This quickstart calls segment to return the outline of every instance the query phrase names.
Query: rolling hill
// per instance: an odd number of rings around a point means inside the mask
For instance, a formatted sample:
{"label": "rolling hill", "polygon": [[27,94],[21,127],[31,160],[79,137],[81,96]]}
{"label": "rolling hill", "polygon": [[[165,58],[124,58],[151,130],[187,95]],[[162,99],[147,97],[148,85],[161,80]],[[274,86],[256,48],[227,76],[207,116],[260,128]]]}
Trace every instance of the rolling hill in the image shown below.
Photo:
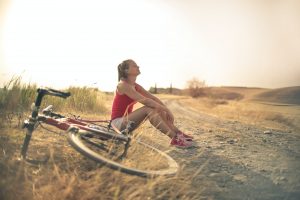
{"label": "rolling hill", "polygon": [[254,98],[251,99],[258,101],[268,102],[286,104],[295,104],[300,105],[300,86],[296,86],[292,87],[288,87],[276,89],[269,90],[258,94],[252,97]]}

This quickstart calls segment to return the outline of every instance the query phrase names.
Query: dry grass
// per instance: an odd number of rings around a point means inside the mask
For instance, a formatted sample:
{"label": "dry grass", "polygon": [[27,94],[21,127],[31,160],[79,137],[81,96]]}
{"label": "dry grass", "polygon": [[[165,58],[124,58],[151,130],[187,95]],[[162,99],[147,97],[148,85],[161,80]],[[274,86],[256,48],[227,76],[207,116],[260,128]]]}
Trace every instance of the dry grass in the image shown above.
{"label": "dry grass", "polygon": [[182,101],[187,105],[195,110],[202,112],[207,113],[226,119],[234,120],[239,121],[250,124],[256,125],[267,126],[287,129],[294,128],[299,128],[300,120],[299,116],[300,110],[300,106],[278,106],[270,104],[262,104],[257,102],[249,101],[227,101],[219,99],[205,98],[201,98],[197,99],[183,99]]}
{"label": "dry grass", "polygon": [[[91,199],[197,199],[201,193],[190,188],[193,180],[193,176],[183,176],[184,170],[180,170],[178,175],[171,177],[159,177],[147,179],[129,175],[115,171],[89,160],[78,153],[68,145],[65,134],[61,132],[55,134],[39,129],[33,135],[29,148],[29,155],[35,157],[42,157],[49,151],[51,156],[47,164],[43,165],[33,165],[19,160],[20,150],[24,137],[24,133],[21,129],[15,116],[8,123],[7,119],[4,119],[1,130],[0,137],[0,199]],[[111,106],[111,102],[112,96],[93,90],[86,88],[70,88],[73,95],[67,103],[58,98],[46,97],[44,104],[53,104],[55,109],[78,114],[85,118],[100,118],[105,119],[110,118],[106,108]],[[21,83],[14,91],[18,94],[23,91],[33,91],[33,95],[29,99],[27,106],[33,101],[36,86],[32,86],[28,85],[24,90]],[[148,135],[144,140],[150,140],[151,134],[156,134],[158,133],[149,133],[149,129],[146,126],[139,129],[139,137],[143,137],[144,133]],[[145,161],[145,154],[137,153],[137,160]],[[89,103],[80,103],[82,98]],[[28,114],[28,110],[24,109],[23,114]],[[15,105],[19,105],[21,102],[16,100]],[[7,93],[11,92],[12,89],[8,87]],[[153,141],[152,145],[160,146]],[[150,163],[155,166],[156,162]],[[162,141],[167,137],[162,137]],[[199,170],[194,177],[201,171]],[[22,121],[25,115],[20,119]],[[156,161],[157,158],[152,158]]]}
{"label": "dry grass", "polygon": [[[18,125],[19,127],[25,116],[25,114],[28,115],[31,105],[34,101],[36,97],[37,93],[37,86],[34,84],[25,84],[21,82],[21,77],[13,77],[8,83],[4,84],[0,90],[0,120],[1,118],[0,127],[5,126],[3,122],[7,123],[11,125],[13,120],[18,120]],[[109,97],[104,93],[93,88],[81,87],[70,87],[65,90],[71,92],[71,96],[67,100],[57,97],[49,96],[45,96],[41,106],[43,108],[49,105],[53,105],[56,111],[72,112],[81,113],[107,113],[108,109],[106,106],[106,102]]]}
{"label": "dry grass", "polygon": [[[1,149],[0,164],[0,173],[1,177],[0,188],[0,199],[179,199],[198,199],[195,197],[200,195],[199,191],[194,191],[188,187],[192,184],[193,176],[182,176],[185,170],[181,170],[176,176],[171,177],[143,178],[128,175],[107,168],[85,158],[67,145],[66,136],[62,134],[53,134],[42,131],[35,132],[31,144],[31,154],[46,153],[48,148],[50,152],[50,159],[46,165],[33,165],[18,160],[19,150],[23,137],[23,132],[15,128],[2,129],[0,144]],[[145,127],[138,130],[147,132],[147,128]],[[138,159],[142,159],[144,155],[140,154]],[[196,177],[200,170],[193,175]],[[47,146],[44,142],[47,141]]]}

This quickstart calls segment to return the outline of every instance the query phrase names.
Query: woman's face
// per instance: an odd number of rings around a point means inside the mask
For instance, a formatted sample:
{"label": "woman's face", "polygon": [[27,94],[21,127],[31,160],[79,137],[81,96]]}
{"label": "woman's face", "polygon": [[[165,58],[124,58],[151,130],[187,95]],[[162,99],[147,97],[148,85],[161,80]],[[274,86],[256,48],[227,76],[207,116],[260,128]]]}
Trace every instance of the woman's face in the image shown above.
{"label": "woman's face", "polygon": [[129,64],[128,75],[131,76],[136,76],[140,74],[139,66],[133,61],[131,60],[130,59]]}

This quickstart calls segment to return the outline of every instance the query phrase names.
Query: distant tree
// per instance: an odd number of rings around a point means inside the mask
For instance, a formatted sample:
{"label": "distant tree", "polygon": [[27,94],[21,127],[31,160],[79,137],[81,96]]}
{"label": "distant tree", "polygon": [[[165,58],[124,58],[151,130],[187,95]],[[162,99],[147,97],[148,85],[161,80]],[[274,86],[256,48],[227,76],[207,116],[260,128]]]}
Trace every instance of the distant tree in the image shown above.
{"label": "distant tree", "polygon": [[196,77],[192,78],[193,79],[187,81],[187,84],[189,95],[193,97],[194,98],[202,96],[206,95],[205,94],[204,90],[205,86],[206,86],[205,81],[201,81],[197,78]]}
{"label": "distant tree", "polygon": [[154,93],[152,94],[157,94],[157,87],[156,82],[154,87],[150,87],[149,92]]}
{"label": "distant tree", "polygon": [[169,93],[172,94],[172,89],[173,91],[172,84],[173,83],[170,84]]}

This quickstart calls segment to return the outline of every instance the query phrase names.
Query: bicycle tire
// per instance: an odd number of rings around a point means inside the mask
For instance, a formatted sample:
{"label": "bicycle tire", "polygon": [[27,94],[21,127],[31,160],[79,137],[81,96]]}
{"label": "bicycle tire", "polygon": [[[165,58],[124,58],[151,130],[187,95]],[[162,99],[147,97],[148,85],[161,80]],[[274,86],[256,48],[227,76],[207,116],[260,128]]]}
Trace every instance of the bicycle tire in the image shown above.
{"label": "bicycle tire", "polygon": [[[163,169],[157,169],[153,170],[149,169],[141,169],[133,167],[127,166],[115,160],[108,158],[102,154],[104,150],[100,147],[101,145],[97,146],[96,144],[92,144],[90,148],[87,143],[96,143],[90,139],[84,138],[88,133],[89,137],[92,136],[98,137],[97,133],[84,131],[74,131],[70,130],[68,133],[68,140],[72,147],[80,153],[85,156],[114,170],[118,170],[125,173],[138,176],[145,177],[153,177],[162,175],[167,176],[175,175],[177,172],[179,167],[176,161],[164,152],[163,152],[156,148],[143,142],[136,140],[135,145],[141,145],[141,147],[146,148],[152,151],[148,152],[154,152],[162,158],[167,166]],[[98,138],[91,137],[98,142]],[[101,139],[99,139],[100,143],[98,144],[103,144]],[[96,152],[95,149],[98,151],[100,152]],[[117,142],[119,140],[114,140]],[[120,135],[117,132],[116,134]],[[109,133],[112,134],[112,132]]]}

